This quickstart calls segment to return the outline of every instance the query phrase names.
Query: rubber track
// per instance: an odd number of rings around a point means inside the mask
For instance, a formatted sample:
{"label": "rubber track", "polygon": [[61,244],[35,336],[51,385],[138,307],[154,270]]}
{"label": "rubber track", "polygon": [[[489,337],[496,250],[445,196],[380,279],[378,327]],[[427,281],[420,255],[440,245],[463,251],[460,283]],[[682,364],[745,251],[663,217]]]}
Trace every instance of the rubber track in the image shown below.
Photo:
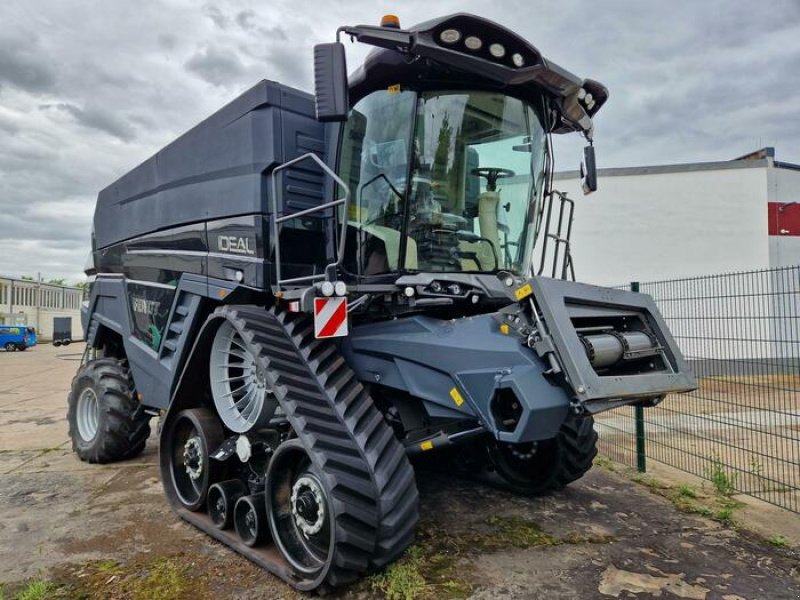
{"label": "rubber track", "polygon": [[312,319],[305,315],[279,313],[252,306],[227,306],[216,311],[230,320],[260,360],[280,404],[295,432],[326,478],[335,506],[335,546],[332,565],[326,577],[327,583],[335,586],[350,582],[366,572],[380,567],[396,559],[412,541],[418,516],[418,497],[413,470],[401,445],[366,391],[342,357],[333,341],[314,339]]}

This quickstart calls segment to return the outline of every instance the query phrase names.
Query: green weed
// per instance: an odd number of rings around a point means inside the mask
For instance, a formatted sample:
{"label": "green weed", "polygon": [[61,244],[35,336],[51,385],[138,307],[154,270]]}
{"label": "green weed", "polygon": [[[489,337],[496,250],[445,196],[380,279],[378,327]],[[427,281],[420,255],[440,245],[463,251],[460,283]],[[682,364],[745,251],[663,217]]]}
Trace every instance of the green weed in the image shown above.
{"label": "green weed", "polygon": [[16,596],[16,600],[45,600],[49,598],[55,590],[54,586],[48,582],[43,580],[35,580],[26,585],[23,589],[18,592]]}
{"label": "green weed", "polygon": [[420,597],[426,586],[426,582],[421,570],[423,562],[423,552],[418,546],[410,546],[401,559],[391,565],[384,571],[370,577],[372,590],[382,593],[387,600],[414,600]]}
{"label": "green weed", "polygon": [[708,477],[714,487],[719,494],[723,496],[730,496],[735,492],[736,478],[736,474],[728,472],[725,466],[718,457],[713,457],[709,469]]}
{"label": "green weed", "polygon": [[777,547],[788,547],[788,540],[784,536],[780,535],[774,535],[767,539],[767,542],[771,545]]}

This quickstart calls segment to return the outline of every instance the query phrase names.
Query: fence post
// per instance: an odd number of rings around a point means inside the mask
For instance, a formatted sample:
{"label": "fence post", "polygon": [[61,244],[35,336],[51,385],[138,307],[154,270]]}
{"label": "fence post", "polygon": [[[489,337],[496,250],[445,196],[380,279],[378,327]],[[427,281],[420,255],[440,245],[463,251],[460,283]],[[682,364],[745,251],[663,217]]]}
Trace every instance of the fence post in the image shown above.
{"label": "fence post", "polygon": [[[634,406],[635,416],[636,452],[637,471],[642,473],[646,472],[646,458],[645,435],[644,410],[640,402]],[[638,293],[640,290],[640,285],[638,281],[630,282],[630,290]]]}

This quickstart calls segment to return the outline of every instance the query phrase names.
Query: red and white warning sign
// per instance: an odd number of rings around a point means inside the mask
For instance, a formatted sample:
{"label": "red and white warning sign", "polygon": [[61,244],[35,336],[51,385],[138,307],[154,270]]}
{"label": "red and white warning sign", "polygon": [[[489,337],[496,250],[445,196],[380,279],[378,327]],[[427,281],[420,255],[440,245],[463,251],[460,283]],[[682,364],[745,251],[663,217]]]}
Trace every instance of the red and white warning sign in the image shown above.
{"label": "red and white warning sign", "polygon": [[348,332],[347,307],[347,299],[343,297],[314,298],[314,329],[316,338],[327,338],[347,336]]}

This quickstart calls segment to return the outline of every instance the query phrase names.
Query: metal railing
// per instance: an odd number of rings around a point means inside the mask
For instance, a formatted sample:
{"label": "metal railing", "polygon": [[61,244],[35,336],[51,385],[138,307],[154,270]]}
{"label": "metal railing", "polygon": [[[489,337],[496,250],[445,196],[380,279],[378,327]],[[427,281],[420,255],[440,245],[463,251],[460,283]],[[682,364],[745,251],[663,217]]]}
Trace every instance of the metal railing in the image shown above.
{"label": "metal railing", "polygon": [[[310,283],[325,279],[332,270],[340,266],[344,255],[347,221],[346,216],[349,210],[350,190],[346,183],[321,159],[313,153],[308,153],[279,165],[272,172],[272,192],[271,196],[272,224],[272,238],[271,243],[274,249],[274,258],[275,280],[277,291],[281,291],[286,284],[293,284]],[[282,278],[282,268],[280,244],[280,230],[283,223],[302,217],[330,210],[332,214],[327,218],[336,218],[335,208],[342,206],[344,215],[336,247],[336,254],[334,262],[322,273],[286,279]],[[336,200],[328,202],[306,209],[279,216],[279,208],[286,212],[283,200],[283,189],[278,180],[278,174],[284,170],[306,160],[311,160],[317,164],[327,176],[331,178],[344,191],[344,195]]]}
{"label": "metal railing", "polygon": [[[572,256],[571,238],[575,204],[566,194],[554,189],[545,199],[544,235],[541,252],[539,268],[536,275],[549,275],[545,271],[548,261],[551,261],[550,277],[555,278],[576,280]],[[556,220],[553,219],[554,207],[554,201],[558,197],[558,216]]]}
{"label": "metal railing", "polygon": [[597,416],[601,452],[615,460],[646,471],[646,460],[654,460],[713,481],[726,483],[735,492],[751,495],[791,511],[800,512],[800,266],[635,284],[626,287],[652,295],[697,377],[699,388],[693,393],[669,396],[658,407],[647,409],[628,407]]}

